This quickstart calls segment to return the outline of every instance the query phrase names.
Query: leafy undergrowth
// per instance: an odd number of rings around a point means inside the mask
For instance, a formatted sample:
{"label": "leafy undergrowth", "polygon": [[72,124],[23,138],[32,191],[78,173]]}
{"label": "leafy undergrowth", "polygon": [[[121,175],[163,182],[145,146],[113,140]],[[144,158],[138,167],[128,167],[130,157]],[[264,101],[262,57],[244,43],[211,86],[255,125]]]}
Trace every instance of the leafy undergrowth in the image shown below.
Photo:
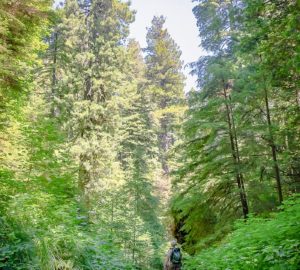
{"label": "leafy undergrowth", "polygon": [[274,214],[271,219],[267,219],[252,217],[245,224],[242,220],[236,224],[236,230],[231,233],[221,245],[204,250],[193,257],[188,258],[185,263],[185,269],[194,270],[202,269],[211,270],[220,269],[233,270],[252,269],[295,270],[299,269],[300,263],[300,197],[296,196],[284,202],[280,212]]}
{"label": "leafy undergrowth", "polygon": [[[78,199],[75,178],[71,161],[66,154],[62,153],[59,157],[55,157],[55,150],[60,149],[64,141],[64,137],[58,132],[54,121],[38,121],[34,125],[28,125],[24,133],[23,140],[18,139],[17,147],[6,150],[11,154],[5,159],[12,162],[6,162],[0,169],[0,270],[95,270],[99,269],[114,270],[134,269],[125,257],[120,247],[114,240],[110,232],[102,227],[101,222],[87,222]],[[24,162],[18,162],[20,156]],[[27,151],[20,151],[27,148]]]}
{"label": "leafy undergrowth", "polygon": [[[32,188],[30,181],[25,184],[14,179],[10,173],[0,170],[0,181],[3,185],[0,191],[0,269],[7,270],[76,270],[103,269],[112,270],[135,269],[127,263],[120,249],[112,240],[111,235],[96,224],[84,224],[82,218],[78,213],[78,205],[75,198],[68,197],[66,193],[61,194],[56,190],[55,194],[49,192],[45,192],[42,188]],[[68,189],[65,184],[62,188]]]}

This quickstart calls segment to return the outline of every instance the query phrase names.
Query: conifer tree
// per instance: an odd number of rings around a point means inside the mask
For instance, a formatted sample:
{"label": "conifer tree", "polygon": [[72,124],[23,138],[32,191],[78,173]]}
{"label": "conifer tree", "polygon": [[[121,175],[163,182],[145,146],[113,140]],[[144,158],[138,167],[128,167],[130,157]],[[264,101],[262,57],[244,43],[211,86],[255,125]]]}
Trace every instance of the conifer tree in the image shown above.
{"label": "conifer tree", "polygon": [[32,64],[36,59],[36,52],[42,48],[41,35],[45,34],[50,16],[51,0],[38,1],[34,0],[14,1],[3,0],[0,4],[0,67],[0,82],[1,90],[5,89],[6,87],[10,90],[14,89],[20,90],[20,86],[26,86],[26,82],[29,74],[25,72],[27,68],[31,68]]}
{"label": "conifer tree", "polygon": [[[294,145],[293,141],[297,140],[298,136],[288,136],[289,130],[294,130],[293,126],[297,126],[298,96],[298,91],[294,89],[299,79],[296,75],[297,68],[294,61],[286,61],[286,59],[297,59],[297,53],[295,49],[299,43],[295,38],[293,29],[297,29],[296,22],[297,18],[296,14],[300,8],[298,1],[278,1],[271,3],[260,1],[255,5],[250,1],[245,1],[245,5],[244,20],[246,21],[244,31],[250,34],[242,36],[241,45],[250,44],[250,46],[245,46],[243,53],[243,57],[251,68],[255,67],[256,75],[253,79],[253,83],[257,86],[257,94],[264,99],[264,103],[263,110],[265,115],[261,116],[265,119],[267,133],[264,140],[268,143],[272,159],[272,165],[277,188],[278,200],[282,202],[284,193],[282,184],[285,177],[290,178],[289,182],[291,187],[299,186],[298,173],[294,168],[298,161],[292,158],[298,150],[295,144],[294,153],[288,145]],[[294,112],[287,116],[286,109]],[[290,45],[283,47],[282,42]],[[287,124],[291,122],[295,123],[291,126]],[[245,56],[250,53],[252,58]],[[250,17],[256,18],[250,21]],[[289,74],[285,73],[289,69]]]}
{"label": "conifer tree", "polygon": [[174,126],[179,113],[184,103],[184,94],[183,90],[184,84],[184,77],[181,70],[183,62],[180,60],[181,52],[178,46],[164,27],[165,19],[162,15],[159,17],[155,16],[152,21],[152,24],[147,33],[147,46],[144,50],[146,53],[146,67],[147,65],[146,78],[148,79],[149,95],[153,104],[153,109],[156,113],[159,123],[158,133],[160,149],[160,159],[164,174],[168,175],[170,171],[167,154],[176,139],[175,129]]}
{"label": "conifer tree", "polygon": [[[55,30],[59,31],[55,70],[58,80],[55,88],[56,96],[54,100],[60,107],[60,121],[65,122],[69,136],[69,145],[79,166],[79,187],[82,206],[82,217],[89,216],[90,221],[101,220],[102,228],[110,232],[111,239],[120,243],[120,247],[131,254],[127,257],[136,265],[151,265],[151,260],[157,263],[160,259],[157,250],[161,242],[163,229],[157,217],[158,209],[158,200],[154,195],[154,180],[157,176],[156,155],[156,135],[153,128],[149,98],[143,93],[145,88],[145,68],[138,43],[130,41],[126,49],[124,42],[128,32],[128,24],[132,19],[132,14],[129,10],[127,4],[116,1],[86,1],[80,2],[71,0],[66,2],[63,11],[64,15],[60,23]],[[53,62],[55,49],[55,39],[52,39],[46,61]],[[48,82],[49,92],[52,92],[53,80]],[[143,252],[149,244],[152,248],[147,253]],[[54,78],[52,69],[49,77]]]}
{"label": "conifer tree", "polygon": [[95,188],[100,184],[102,178],[112,178],[111,174],[116,165],[116,151],[112,151],[117,145],[116,131],[119,125],[118,110],[118,91],[120,91],[122,76],[122,59],[124,59],[124,49],[121,45],[128,32],[128,25],[133,18],[127,4],[117,1],[89,1],[79,2],[71,0],[66,2],[65,9],[66,18],[63,20],[66,37],[65,36],[66,56],[68,64],[64,71],[64,88],[68,89],[64,97],[70,107],[68,120],[69,132],[72,143],[72,150],[79,163],[79,188],[85,200],[86,207],[89,203],[87,190]]}
{"label": "conifer tree", "polygon": [[[194,251],[195,238],[200,239],[203,246],[217,240],[219,236],[224,234],[228,225],[240,214],[236,210],[242,210],[245,218],[249,212],[258,213],[269,211],[276,206],[276,193],[280,204],[285,195],[297,191],[298,171],[295,167],[298,161],[298,149],[294,142],[300,138],[288,123],[292,122],[297,126],[298,114],[288,115],[287,111],[298,111],[298,91],[294,88],[299,78],[295,76],[297,68],[294,61],[286,61],[287,54],[292,60],[297,58],[296,41],[294,33],[296,19],[295,14],[300,9],[297,1],[231,1],[199,0],[193,11],[196,17],[201,39],[201,46],[211,54],[200,58],[197,62],[192,64],[194,74],[198,76],[199,92],[192,92],[189,96],[189,108],[184,127],[184,144],[185,148],[181,147],[181,163],[174,181],[174,195],[172,209],[176,222],[176,233],[185,240],[190,252]],[[239,194],[241,207],[237,207],[237,194]],[[285,51],[284,42],[290,44]],[[213,235],[206,241],[206,235]],[[289,144],[295,145],[292,151]],[[290,70],[289,75],[283,70]],[[237,184],[233,186],[233,178]]]}
{"label": "conifer tree", "polygon": [[[194,9],[194,13],[197,19],[197,23],[201,34],[203,36],[202,45],[205,49],[210,49],[214,56],[203,57],[195,66],[194,72],[199,74],[199,83],[204,90],[208,99],[217,97],[222,94],[224,101],[224,107],[226,120],[228,127],[228,134],[233,161],[236,173],[236,181],[240,196],[240,200],[243,212],[244,218],[248,215],[249,209],[245,191],[244,176],[241,170],[241,160],[239,147],[239,138],[237,138],[237,134],[234,111],[231,101],[231,93],[233,89],[234,77],[233,71],[234,66],[230,64],[235,62],[234,53],[234,47],[236,42],[235,38],[238,30],[239,23],[239,19],[238,15],[240,11],[238,0],[236,3],[230,2],[226,2],[219,4],[214,3],[214,1],[198,1],[200,2]],[[213,19],[208,19],[210,15]]]}
{"label": "conifer tree", "polygon": [[[126,182],[123,188],[128,206],[128,220],[127,225],[131,228],[128,241],[132,261],[143,268],[149,269],[155,265],[160,265],[160,259],[157,250],[161,244],[163,237],[163,229],[159,217],[159,203],[154,184],[157,177],[157,138],[155,133],[150,115],[150,106],[145,93],[145,66],[142,59],[139,44],[132,40],[128,44],[129,63],[127,74],[128,88],[126,92],[128,102],[123,102],[122,114],[123,122],[123,139],[121,143],[120,159],[126,176]],[[148,252],[144,252],[147,248]]]}

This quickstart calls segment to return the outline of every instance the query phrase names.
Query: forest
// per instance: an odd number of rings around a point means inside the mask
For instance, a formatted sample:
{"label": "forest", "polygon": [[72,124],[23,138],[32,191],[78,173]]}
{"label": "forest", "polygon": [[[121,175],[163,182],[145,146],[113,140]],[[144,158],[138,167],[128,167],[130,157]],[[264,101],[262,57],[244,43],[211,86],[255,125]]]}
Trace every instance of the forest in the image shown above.
{"label": "forest", "polygon": [[[205,52],[204,56],[196,56],[197,62],[183,63],[181,49],[165,26],[166,16],[154,16],[147,30],[145,49],[129,36],[130,26],[135,20],[136,12],[127,0],[66,0],[57,5],[51,0],[0,0],[0,270],[161,270],[172,239],[176,239],[182,251],[182,269],[193,270],[298,270],[300,266],[300,0],[190,0],[194,5],[192,12],[196,19],[200,46]],[[185,91],[185,77],[183,70],[187,64],[197,81],[197,87]]]}

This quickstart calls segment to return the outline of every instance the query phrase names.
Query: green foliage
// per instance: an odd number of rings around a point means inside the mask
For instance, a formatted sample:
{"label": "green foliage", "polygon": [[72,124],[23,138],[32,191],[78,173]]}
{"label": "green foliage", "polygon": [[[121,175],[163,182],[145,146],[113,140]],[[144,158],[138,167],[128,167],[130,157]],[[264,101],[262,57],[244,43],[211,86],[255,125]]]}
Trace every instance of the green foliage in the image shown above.
{"label": "green foliage", "polygon": [[2,269],[101,269],[133,269],[126,262],[125,258],[115,242],[111,240],[110,232],[106,230],[97,224],[89,225],[85,223],[85,218],[79,213],[80,205],[77,198],[78,192],[74,176],[74,166],[67,152],[60,148],[65,142],[65,134],[60,132],[55,121],[46,117],[40,105],[37,113],[29,109],[22,118],[21,129],[23,136],[23,141],[19,140],[18,144],[22,143],[28,154],[27,162],[21,170],[15,173],[7,169],[1,169],[0,179],[1,183],[0,198],[1,227],[0,262]]}
{"label": "green foliage", "polygon": [[[164,27],[165,18],[155,16],[148,31],[144,60],[138,43],[128,39],[130,23],[134,20],[134,13],[130,8],[130,3],[122,0],[67,0],[54,13],[51,0],[1,0],[0,6],[0,269],[66,270],[113,269],[162,269],[163,242],[168,237],[164,225],[174,234],[187,252],[196,256],[187,258],[185,266],[189,269],[296,269],[299,265],[299,196],[293,196],[282,205],[279,212],[273,213],[284,198],[299,191],[300,175],[299,144],[299,0],[286,1],[240,0],[235,1],[195,0],[194,12],[201,37],[201,46],[210,53],[191,65],[198,78],[199,91],[188,92],[188,108],[183,125],[182,118],[185,110],[184,81],[180,49]],[[169,197],[171,170],[173,195],[170,204],[170,212],[174,220],[174,229],[166,216],[167,201]],[[243,215],[245,221],[237,221],[233,233],[234,221]]]}
{"label": "green foliage", "polygon": [[183,87],[184,87],[184,76],[181,70],[183,63],[180,58],[181,52],[178,46],[164,27],[165,19],[163,16],[154,16],[151,27],[148,30],[146,38],[147,42],[147,47],[143,50],[147,53],[145,58],[146,68],[147,87],[146,92],[152,102],[151,109],[157,122],[157,134],[159,142],[159,158],[165,175],[169,176],[171,161],[169,155],[169,151],[178,139],[176,125],[180,122],[185,103]]}
{"label": "green foliage", "polygon": [[158,173],[157,150],[157,137],[153,129],[153,122],[150,116],[151,105],[147,99],[144,86],[144,77],[145,67],[142,59],[139,45],[134,41],[131,40],[128,45],[129,61],[129,68],[127,72],[128,81],[131,81],[124,96],[128,98],[122,104],[122,114],[123,124],[121,129],[122,135],[120,154],[120,158],[125,175],[125,182],[124,186],[121,190],[127,199],[123,201],[127,207],[126,211],[128,218],[124,223],[127,228],[121,232],[129,235],[129,249],[134,263],[143,269],[156,269],[161,268],[161,260],[159,252],[163,241],[165,232],[160,221],[160,203],[159,195],[155,193],[155,183]]}
{"label": "green foliage", "polygon": [[[1,100],[6,111],[0,131],[1,173],[0,204],[1,221],[0,226],[0,268],[7,269],[148,269],[161,269],[161,248],[165,233],[161,221],[159,193],[155,186],[160,174],[158,167],[158,139],[154,127],[153,112],[145,77],[145,65],[141,56],[139,45],[133,41],[127,42],[129,23],[133,21],[134,14],[129,7],[129,3],[117,0],[105,0],[87,1],[67,0],[56,12],[50,26],[50,1],[2,1],[0,5],[0,18],[1,52],[0,63],[10,59],[0,70]],[[181,68],[180,54],[173,40],[167,35],[166,49],[159,55],[168,54],[168,48],[173,46],[175,59],[170,58],[167,64],[173,64],[176,69]],[[173,85],[174,91],[182,88],[182,74],[178,70]],[[12,90],[28,91],[33,90],[29,95],[18,96],[8,92]]]}
{"label": "green foliage", "polygon": [[185,263],[186,269],[197,269],[202,268],[210,270],[215,269],[290,269],[288,270],[298,269],[300,261],[299,251],[300,245],[299,231],[300,209],[300,200],[298,195],[287,200],[280,209],[280,212],[274,214],[268,219],[256,217],[250,217],[246,223],[243,221],[236,222],[236,229],[230,234],[226,238],[220,245],[204,250],[196,255],[194,258],[189,258]]}
{"label": "green foliage", "polygon": [[[153,131],[144,90],[144,63],[140,53],[139,45],[132,41],[126,46],[129,24],[134,18],[128,4],[121,1],[75,1],[69,0],[59,12],[62,16],[49,39],[49,48],[43,56],[44,70],[39,80],[43,82],[44,89],[51,113],[50,119],[55,119],[62,124],[68,138],[61,149],[70,149],[74,174],[73,178],[79,200],[79,211],[83,221],[89,228],[91,223],[96,224],[105,232],[109,232],[112,242],[116,242],[125,255],[127,261],[144,269],[150,269],[154,264],[161,265],[161,259],[157,251],[160,247],[164,232],[158,216],[158,199],[154,191],[154,184],[157,177],[156,154],[156,137]],[[50,63],[51,69],[47,68]]]}
{"label": "green foliage", "polygon": [[0,94],[1,108],[7,100],[13,96],[13,90],[18,90],[18,92],[25,92],[28,87],[28,80],[30,80],[30,74],[29,72],[38,59],[37,58],[37,52],[43,48],[44,44],[41,39],[42,35],[46,33],[49,22],[50,16],[52,16],[51,8],[52,0],[47,0],[39,1],[33,0],[15,1],[3,0],[0,4],[0,90]]}
{"label": "green foliage", "polygon": [[[198,76],[199,91],[189,93],[189,107],[183,127],[183,143],[178,148],[180,154],[178,159],[180,166],[174,173],[173,188],[173,199],[171,203],[172,214],[175,220],[176,233],[181,238],[187,251],[193,253],[207,247],[223,238],[230,230],[235,219],[240,217],[242,212],[245,219],[249,213],[266,215],[280,204],[283,197],[299,192],[299,173],[298,169],[299,155],[299,93],[295,86],[299,84],[299,76],[294,76],[296,73],[299,42],[295,23],[299,18],[299,1],[229,1],[197,0],[193,11],[196,18],[202,46],[210,53],[191,65],[193,69],[192,73]],[[284,43],[289,45],[285,48]]]}

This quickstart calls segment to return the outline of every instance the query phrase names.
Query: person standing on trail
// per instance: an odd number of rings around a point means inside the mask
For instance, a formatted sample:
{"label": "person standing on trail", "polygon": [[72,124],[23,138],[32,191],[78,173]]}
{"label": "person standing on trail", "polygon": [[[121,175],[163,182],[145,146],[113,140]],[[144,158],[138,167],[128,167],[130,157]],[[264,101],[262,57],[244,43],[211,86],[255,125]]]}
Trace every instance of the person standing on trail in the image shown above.
{"label": "person standing on trail", "polygon": [[167,254],[166,259],[164,265],[164,270],[180,270],[182,265],[182,258],[181,251],[179,247],[177,247],[177,242],[178,241],[174,240],[172,241],[171,242],[171,246]]}

